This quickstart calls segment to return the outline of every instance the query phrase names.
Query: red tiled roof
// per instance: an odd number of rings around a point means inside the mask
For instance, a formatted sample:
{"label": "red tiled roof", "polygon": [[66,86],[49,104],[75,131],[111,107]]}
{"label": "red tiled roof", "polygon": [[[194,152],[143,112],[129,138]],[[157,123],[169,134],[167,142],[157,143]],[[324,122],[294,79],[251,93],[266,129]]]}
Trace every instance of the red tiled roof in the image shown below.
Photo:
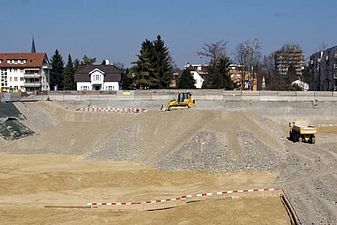
{"label": "red tiled roof", "polygon": [[[25,67],[34,68],[38,68],[42,66],[46,63],[47,58],[46,53],[0,53],[0,59],[1,63],[0,64],[0,68],[27,68]],[[7,60],[26,60],[26,63],[22,64],[16,63],[18,64],[8,63],[7,64]]]}

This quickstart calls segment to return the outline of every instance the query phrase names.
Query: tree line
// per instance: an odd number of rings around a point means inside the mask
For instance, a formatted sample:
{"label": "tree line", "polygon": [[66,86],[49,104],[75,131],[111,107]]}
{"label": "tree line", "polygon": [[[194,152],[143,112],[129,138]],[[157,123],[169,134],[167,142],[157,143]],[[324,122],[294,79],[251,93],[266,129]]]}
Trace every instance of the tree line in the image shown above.
{"label": "tree line", "polygon": [[68,54],[68,57],[66,65],[65,64],[62,56],[57,49],[56,49],[54,54],[51,59],[50,62],[52,69],[50,73],[50,86],[52,89],[55,87],[59,90],[76,90],[76,85],[74,79],[74,75],[79,66],[90,65],[94,64],[96,62],[96,58],[91,58],[85,55],[83,57],[81,60],[77,59],[73,60],[70,54]]}
{"label": "tree line", "polygon": [[[205,43],[197,54],[204,59],[208,67],[208,74],[204,78],[202,88],[213,89],[221,89],[232,90],[235,86],[230,76],[230,63],[236,63],[241,65],[242,74],[247,73],[254,78],[255,74],[259,74],[259,79],[265,78],[266,84],[266,89],[272,90],[277,89],[280,77],[277,73],[275,63],[275,55],[276,51],[271,54],[266,56],[262,56],[261,49],[261,42],[257,39],[239,43],[235,49],[234,60],[230,59],[226,51],[226,42],[222,40],[212,43]],[[178,69],[173,61],[168,48],[159,34],[156,39],[152,41],[146,39],[141,45],[136,61],[132,62],[132,66],[124,71],[121,82],[122,89],[165,89],[170,88],[173,72]],[[52,67],[50,83],[51,87],[57,86],[58,90],[75,90],[74,74],[79,66],[94,64],[97,58],[91,58],[85,55],[81,60],[75,59],[74,61],[69,53],[66,65],[64,65],[63,59],[57,49],[51,59],[51,65]],[[176,88],[189,89],[195,88],[195,81],[192,74],[193,68],[189,67],[182,70],[176,81]],[[285,78],[286,82],[290,83],[297,78],[293,66],[289,65],[288,72],[289,76]],[[241,86],[246,85],[248,90],[252,88],[252,79],[249,79],[247,84],[240,83]],[[306,81],[306,67],[303,74],[303,77],[299,78]],[[283,89],[290,90],[297,87],[287,86]],[[278,51],[285,50],[285,46]]]}

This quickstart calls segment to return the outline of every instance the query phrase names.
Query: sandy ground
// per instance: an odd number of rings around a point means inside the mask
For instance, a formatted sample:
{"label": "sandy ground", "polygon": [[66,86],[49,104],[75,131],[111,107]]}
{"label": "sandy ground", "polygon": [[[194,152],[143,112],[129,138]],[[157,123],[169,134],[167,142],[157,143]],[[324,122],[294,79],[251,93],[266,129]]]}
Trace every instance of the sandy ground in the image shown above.
{"label": "sandy ground", "polygon": [[[93,209],[45,209],[44,205],[85,205],[89,202],[104,201],[133,201],[152,200],[175,197],[185,194],[220,191],[229,189],[263,187],[276,185],[285,189],[303,224],[333,224],[337,219],[336,207],[337,201],[335,188],[337,184],[337,127],[321,127],[314,146],[303,143],[293,143],[287,140],[288,132],[287,122],[274,121],[272,117],[266,118],[254,112],[202,111],[204,110],[179,111],[163,113],[153,111],[143,114],[95,113],[81,113],[54,102],[40,102],[28,104],[15,104],[25,115],[27,119],[24,123],[36,132],[34,136],[11,142],[0,139],[0,153],[0,165],[0,224],[172,224],[289,224],[289,219],[278,197],[264,196],[254,196],[231,199],[209,200],[182,205],[168,210],[117,212],[111,210]],[[107,146],[108,150],[100,155],[102,159],[108,159],[110,153],[119,150],[121,158],[136,159],[150,165],[154,165],[168,156],[175,159],[182,158],[178,149],[182,148],[187,150],[182,161],[172,161],[177,167],[180,163],[189,165],[201,159],[217,167],[223,165],[217,163],[231,160],[234,167],[245,156],[265,172],[252,171],[240,168],[235,170],[242,172],[212,173],[196,171],[165,171],[131,162],[84,161],[88,154],[96,151],[101,146]],[[219,142],[213,155],[205,154],[212,151],[213,144],[208,145],[207,140]],[[276,158],[270,153],[277,153],[281,158]],[[188,150],[189,143],[194,141],[194,145]],[[201,141],[195,142],[196,133]],[[201,130],[207,135],[201,138]],[[221,161],[211,161],[220,157]],[[279,161],[280,165],[272,166]]]}
{"label": "sandy ground", "polygon": [[163,223],[168,224],[289,224],[289,219],[285,210],[278,197],[272,196],[249,196],[238,198],[211,199],[182,205],[172,209],[156,211],[136,211],[118,212],[105,209],[57,209],[43,208],[47,205],[75,205],[84,206],[91,201],[135,201],[174,197],[184,194],[224,190],[236,188],[259,187],[270,186],[278,175],[274,173],[251,172],[216,174],[212,174],[204,172],[180,172],[160,171],[128,162],[114,162],[110,163],[85,161],[77,156],[51,155],[26,155],[0,154],[0,224],[159,224]]}

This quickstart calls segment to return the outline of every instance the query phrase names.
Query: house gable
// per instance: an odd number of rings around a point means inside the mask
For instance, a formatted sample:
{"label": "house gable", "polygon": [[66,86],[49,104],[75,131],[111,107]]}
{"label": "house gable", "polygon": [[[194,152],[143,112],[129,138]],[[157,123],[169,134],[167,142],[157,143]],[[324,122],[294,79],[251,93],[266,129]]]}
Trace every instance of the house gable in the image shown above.
{"label": "house gable", "polygon": [[100,84],[104,82],[105,78],[105,73],[102,71],[96,68],[97,69],[92,70],[89,74],[91,82],[91,83],[96,84],[94,83],[99,84]]}
{"label": "house gable", "polygon": [[88,75],[93,75],[91,74],[96,73],[97,75],[97,72],[103,75],[106,75],[104,74],[106,73],[101,70],[97,68],[96,68],[88,73],[90,74]]}

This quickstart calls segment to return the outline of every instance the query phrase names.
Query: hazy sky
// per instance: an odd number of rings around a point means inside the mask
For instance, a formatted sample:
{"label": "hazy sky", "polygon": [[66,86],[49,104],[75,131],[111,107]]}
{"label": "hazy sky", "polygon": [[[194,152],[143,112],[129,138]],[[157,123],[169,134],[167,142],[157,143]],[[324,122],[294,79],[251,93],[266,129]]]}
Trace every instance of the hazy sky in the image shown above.
{"label": "hazy sky", "polygon": [[65,59],[69,53],[75,58],[79,58],[86,54],[91,57],[96,57],[99,63],[106,58],[113,62],[120,62],[129,67],[131,61],[135,61],[142,42],[146,39],[154,40],[158,34],[162,36],[176,64],[181,68],[186,62],[197,63],[205,61],[198,57],[196,52],[200,50],[203,43],[224,40],[228,42],[227,51],[232,56],[238,43],[244,41],[257,38],[262,42],[263,53],[267,54],[279,48],[285,43],[293,43],[300,44],[303,48],[307,57],[318,49],[319,45],[323,42],[330,46],[337,45],[337,0],[331,0],[215,0],[89,0],[0,0],[1,11],[0,16],[0,52],[21,52],[30,51],[32,37],[34,34],[37,51],[47,52],[49,57],[58,49]]}

